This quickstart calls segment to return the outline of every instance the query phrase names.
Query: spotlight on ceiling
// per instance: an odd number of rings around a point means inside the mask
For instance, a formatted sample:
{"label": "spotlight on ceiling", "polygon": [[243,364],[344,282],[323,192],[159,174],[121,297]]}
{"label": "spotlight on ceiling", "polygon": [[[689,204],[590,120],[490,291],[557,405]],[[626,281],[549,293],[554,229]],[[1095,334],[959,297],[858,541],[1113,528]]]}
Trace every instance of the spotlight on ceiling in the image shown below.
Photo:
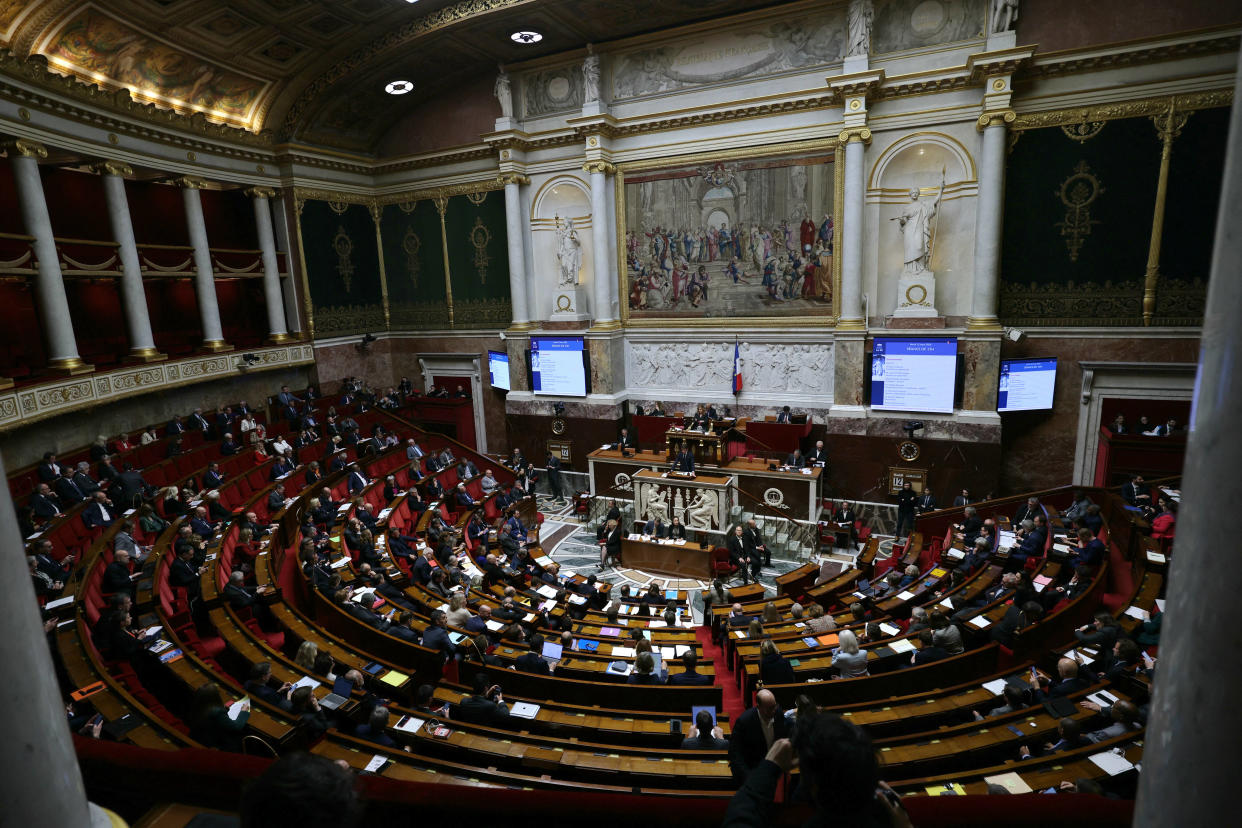
{"label": "spotlight on ceiling", "polygon": [[532,31],[519,31],[511,34],[511,39],[519,44],[528,45],[540,42],[543,38],[542,34]]}
{"label": "spotlight on ceiling", "polygon": [[395,80],[385,85],[384,90],[391,95],[401,95],[406,94],[413,90],[414,85],[411,81],[405,80]]}

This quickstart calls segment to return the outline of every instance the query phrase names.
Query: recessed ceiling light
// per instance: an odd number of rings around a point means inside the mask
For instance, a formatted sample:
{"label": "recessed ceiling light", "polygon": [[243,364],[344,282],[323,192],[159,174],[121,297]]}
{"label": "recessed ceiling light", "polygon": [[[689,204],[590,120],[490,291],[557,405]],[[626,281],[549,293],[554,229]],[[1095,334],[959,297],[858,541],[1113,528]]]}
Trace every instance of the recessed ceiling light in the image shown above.
{"label": "recessed ceiling light", "polygon": [[536,43],[542,40],[542,34],[532,31],[519,31],[511,34],[511,39],[520,44],[527,45]]}
{"label": "recessed ceiling light", "polygon": [[384,88],[387,93],[391,95],[403,95],[413,90],[414,85],[411,81],[405,80],[396,80],[386,84]]}

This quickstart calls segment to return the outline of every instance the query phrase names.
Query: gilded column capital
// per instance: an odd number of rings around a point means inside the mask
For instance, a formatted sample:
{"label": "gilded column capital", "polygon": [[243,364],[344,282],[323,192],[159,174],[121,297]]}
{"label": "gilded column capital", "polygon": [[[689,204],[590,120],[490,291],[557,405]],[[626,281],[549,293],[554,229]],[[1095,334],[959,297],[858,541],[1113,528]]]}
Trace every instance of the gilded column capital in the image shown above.
{"label": "gilded column capital", "polygon": [[208,186],[206,180],[193,176],[184,176],[172,180],[172,183],[176,186],[183,189],[204,189]]}
{"label": "gilded column capital", "polygon": [[245,189],[244,194],[252,198],[273,199],[277,194],[274,188],[257,186]]}
{"label": "gilded column capital", "polygon": [[132,167],[123,162],[108,160],[104,160],[91,165],[90,168],[92,172],[101,175],[110,175],[125,178],[127,178],[133,175]]}
{"label": "gilded column capital", "polygon": [[48,151],[45,145],[41,143],[30,139],[21,138],[5,142],[1,145],[11,156],[15,153],[25,157],[32,157],[45,160],[48,156]]}
{"label": "gilded column capital", "polygon": [[872,137],[872,133],[869,127],[862,126],[860,127],[849,127],[842,130],[837,139],[838,143],[843,146],[852,142],[860,142],[866,144],[870,144]]}
{"label": "gilded column capital", "polygon": [[517,172],[503,172],[498,175],[498,180],[502,185],[506,186],[510,184],[515,184],[521,186],[525,186],[530,184],[530,179],[527,175]]}
{"label": "gilded column capital", "polygon": [[599,160],[590,160],[583,164],[583,170],[588,173],[601,173],[605,175],[613,175],[616,171],[616,166],[610,162]]}
{"label": "gilded column capital", "polygon": [[982,132],[989,127],[994,126],[1007,126],[1015,122],[1016,118],[1016,113],[1010,109],[985,112],[977,118],[976,128],[978,132]]}

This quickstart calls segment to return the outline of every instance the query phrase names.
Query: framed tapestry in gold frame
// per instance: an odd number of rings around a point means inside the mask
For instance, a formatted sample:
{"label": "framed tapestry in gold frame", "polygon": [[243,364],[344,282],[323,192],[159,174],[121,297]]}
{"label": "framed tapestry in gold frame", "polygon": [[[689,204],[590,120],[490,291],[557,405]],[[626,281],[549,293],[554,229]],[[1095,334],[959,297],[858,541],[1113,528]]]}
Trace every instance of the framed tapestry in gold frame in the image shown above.
{"label": "framed tapestry in gold frame", "polygon": [[[615,183],[618,250],[618,294],[623,324],[635,327],[664,325],[671,319],[684,326],[743,326],[834,325],[839,315],[835,299],[840,295],[840,255],[817,255],[821,247],[812,246],[811,256],[798,249],[799,257],[816,263],[818,272],[807,278],[804,269],[768,290],[758,261],[778,267],[785,252],[802,248],[802,218],[809,218],[814,225],[814,241],[819,242],[825,212],[833,217],[833,253],[840,237],[839,206],[842,200],[843,176],[835,139],[820,139],[772,146],[699,153],[671,159],[651,159],[618,164]],[[704,230],[719,219],[732,234],[735,219],[746,229],[745,242],[726,259],[720,246],[712,259]],[[756,216],[745,198],[754,181],[774,193],[766,200],[782,202],[791,216]],[[688,240],[673,242],[668,233],[655,234],[661,218],[698,218]],[[687,187],[687,197],[681,204],[651,209],[660,189],[672,192],[674,186]],[[646,184],[648,227],[629,227],[644,209],[637,186]],[[694,291],[694,275],[705,265],[708,277],[706,299]],[[783,217],[790,232],[782,245],[775,231]],[[727,270],[732,258],[737,258],[742,278],[735,281]],[[632,254],[640,263],[638,271],[631,268]],[[727,291],[728,301],[713,301]]]}

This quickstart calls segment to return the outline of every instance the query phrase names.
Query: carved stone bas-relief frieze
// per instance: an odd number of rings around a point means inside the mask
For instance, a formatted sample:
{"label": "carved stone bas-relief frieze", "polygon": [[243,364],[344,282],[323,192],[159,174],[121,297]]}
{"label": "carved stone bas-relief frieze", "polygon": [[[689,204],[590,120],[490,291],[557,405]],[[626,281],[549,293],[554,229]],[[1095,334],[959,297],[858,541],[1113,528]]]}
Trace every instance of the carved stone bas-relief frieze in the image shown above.
{"label": "carved stone bas-relief frieze", "polygon": [[[728,393],[732,386],[734,347],[732,342],[690,343],[678,342],[674,343],[630,342],[626,350],[626,386],[631,391],[655,391]],[[744,393],[793,392],[809,395],[830,395],[833,382],[832,344],[751,343],[740,342],[738,350]]]}

